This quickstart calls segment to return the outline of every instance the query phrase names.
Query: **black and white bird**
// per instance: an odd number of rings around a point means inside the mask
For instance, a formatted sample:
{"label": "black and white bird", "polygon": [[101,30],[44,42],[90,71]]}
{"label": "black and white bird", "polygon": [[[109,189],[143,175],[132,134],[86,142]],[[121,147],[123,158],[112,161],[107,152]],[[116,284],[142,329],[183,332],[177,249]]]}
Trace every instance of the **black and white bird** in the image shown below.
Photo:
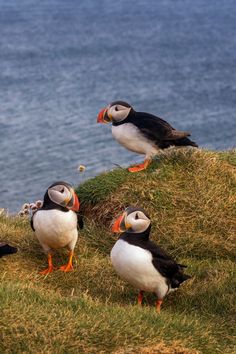
{"label": "black and white bird", "polygon": [[2,242],[0,244],[0,258],[6,255],[8,255],[13,254],[17,252],[17,248],[9,245],[8,243]]}
{"label": "black and white bird", "polygon": [[140,290],[138,297],[138,303],[142,305],[143,293],[145,291],[155,293],[157,297],[156,306],[157,311],[159,312],[162,301],[167,294],[176,289],[191,276],[184,274],[183,270],[186,266],[176,263],[173,258],[152,241],[149,238],[151,223],[150,219],[142,208],[136,207],[128,207],[125,211],[116,221],[113,226],[112,231],[122,233],[118,240],[113,247],[110,254],[112,263],[116,271],[120,277],[127,281],[136,288]]}
{"label": "black and white bird", "polygon": [[52,262],[52,250],[67,247],[69,250],[69,259],[67,264],[60,267],[60,270],[67,272],[73,270],[73,265],[72,263],[74,254],[74,250],[78,237],[78,227],[83,229],[83,221],[79,213],[80,204],[77,196],[71,185],[63,181],[59,181],[52,184],[47,190],[44,196],[43,206],[35,212],[31,219],[31,226],[37,238],[48,258],[48,268],[39,273],[46,275],[55,269]]}
{"label": "black and white bird", "polygon": [[167,148],[171,146],[191,146],[195,147],[199,146],[188,138],[191,134],[185,131],[179,131],[175,129],[168,123],[164,120],[158,117],[148,113],[135,111],[130,104],[122,101],[115,101],[99,112],[97,119],[97,123],[108,123],[112,122],[112,135],[119,143],[129,150],[137,153],[146,155],[143,163],[133,167],[129,168],[129,172],[136,172],[147,168],[151,161],[153,156],[157,154],[158,150]]}

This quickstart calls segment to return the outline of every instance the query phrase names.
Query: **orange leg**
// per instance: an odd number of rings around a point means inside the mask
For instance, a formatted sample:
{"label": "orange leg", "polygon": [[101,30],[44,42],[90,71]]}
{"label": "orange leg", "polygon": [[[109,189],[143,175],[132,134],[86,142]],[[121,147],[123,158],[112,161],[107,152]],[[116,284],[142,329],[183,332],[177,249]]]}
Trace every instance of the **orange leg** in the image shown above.
{"label": "orange leg", "polygon": [[136,172],[141,171],[145,169],[150,165],[151,161],[150,159],[145,159],[143,163],[135,166],[133,167],[128,168],[128,171],[131,172]]}
{"label": "orange leg", "polygon": [[43,275],[46,275],[50,273],[54,270],[57,269],[53,266],[52,261],[52,256],[49,252],[48,255],[48,268],[47,268],[44,270],[40,272],[39,273]]}
{"label": "orange leg", "polygon": [[162,302],[162,300],[157,300],[156,303],[156,310],[159,314],[160,312]]}
{"label": "orange leg", "polygon": [[143,297],[143,292],[144,291],[140,290],[138,296],[138,305],[142,305]]}
{"label": "orange leg", "polygon": [[74,254],[74,253],[72,250],[69,254],[69,260],[67,264],[60,267],[60,270],[66,272],[72,271],[74,269],[73,266],[72,262]]}

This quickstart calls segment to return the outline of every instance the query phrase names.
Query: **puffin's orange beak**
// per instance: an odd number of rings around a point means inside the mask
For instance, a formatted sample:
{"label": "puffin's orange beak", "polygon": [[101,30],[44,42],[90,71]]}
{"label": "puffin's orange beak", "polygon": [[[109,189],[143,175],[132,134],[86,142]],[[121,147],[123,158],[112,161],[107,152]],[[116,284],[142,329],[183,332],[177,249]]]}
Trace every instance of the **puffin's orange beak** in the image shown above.
{"label": "puffin's orange beak", "polygon": [[114,233],[118,233],[122,232],[121,227],[121,223],[123,219],[124,215],[123,213],[115,222],[112,227],[112,230]]}
{"label": "puffin's orange beak", "polygon": [[111,122],[111,118],[108,116],[107,112],[108,108],[103,108],[105,109],[102,109],[99,113],[97,117],[97,123],[104,123],[106,124]]}
{"label": "puffin's orange beak", "polygon": [[78,212],[80,208],[80,205],[79,200],[75,192],[73,192],[73,201],[74,199],[72,207],[70,209],[76,212]]}
{"label": "puffin's orange beak", "polygon": [[125,211],[115,222],[113,225],[112,230],[115,233],[119,233],[124,232],[130,228],[131,228],[131,225],[125,221],[127,214]]}

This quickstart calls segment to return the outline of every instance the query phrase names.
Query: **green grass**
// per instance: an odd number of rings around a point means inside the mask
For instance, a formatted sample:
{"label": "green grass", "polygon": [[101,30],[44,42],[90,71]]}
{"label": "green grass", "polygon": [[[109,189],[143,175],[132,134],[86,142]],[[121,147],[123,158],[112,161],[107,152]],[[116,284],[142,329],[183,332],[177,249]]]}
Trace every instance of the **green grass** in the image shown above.
{"label": "green grass", "polygon": [[[236,287],[235,280],[235,213],[235,151],[217,153],[194,150],[172,150],[160,156],[147,171],[131,174],[122,169],[116,169],[86,182],[77,189],[85,219],[85,229],[81,232],[76,251],[78,255],[74,272],[67,274],[57,271],[44,278],[37,273],[46,266],[46,259],[26,219],[0,216],[0,238],[20,248],[17,254],[0,259],[0,305],[1,309],[0,324],[0,353],[147,353],[174,354],[201,353],[212,354],[219,353],[232,354],[234,350],[233,334],[235,333],[234,311]],[[188,273],[194,277],[184,284],[179,291],[170,294],[164,301],[161,314],[156,314],[154,305],[156,297],[152,294],[145,294],[144,305],[140,307],[136,305],[137,291],[117,276],[110,263],[109,253],[116,239],[110,230],[113,220],[130,204],[143,206],[152,218],[152,238],[160,244],[182,263],[188,265]],[[67,260],[66,251],[55,252],[54,263],[59,266]]]}

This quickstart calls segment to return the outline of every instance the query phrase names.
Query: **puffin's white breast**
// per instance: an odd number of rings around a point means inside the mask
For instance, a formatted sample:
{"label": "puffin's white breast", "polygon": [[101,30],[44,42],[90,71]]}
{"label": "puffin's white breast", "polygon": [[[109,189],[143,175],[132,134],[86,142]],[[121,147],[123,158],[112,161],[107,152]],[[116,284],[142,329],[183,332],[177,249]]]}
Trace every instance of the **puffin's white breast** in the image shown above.
{"label": "puffin's white breast", "polygon": [[50,210],[40,210],[36,212],[33,218],[33,224],[35,231],[36,236],[43,247],[46,246],[57,249],[58,248],[64,247],[71,243],[76,243],[78,235],[77,226],[77,218],[76,213],[72,211],[65,212],[55,209]]}
{"label": "puffin's white breast", "polygon": [[146,138],[140,131],[136,126],[131,123],[126,123],[116,126],[112,126],[112,134],[115,139],[122,145],[128,149],[134,152],[147,155],[147,157],[151,157],[151,156],[156,154],[158,150],[154,143],[153,143]]}
{"label": "puffin's white breast", "polygon": [[126,280],[135,287],[141,290],[155,292],[160,300],[166,295],[168,291],[168,287],[165,279],[156,269],[152,263],[152,255],[149,251],[137,246],[132,245],[125,241],[120,239],[115,244],[111,251],[111,261],[116,271],[122,278]]}

